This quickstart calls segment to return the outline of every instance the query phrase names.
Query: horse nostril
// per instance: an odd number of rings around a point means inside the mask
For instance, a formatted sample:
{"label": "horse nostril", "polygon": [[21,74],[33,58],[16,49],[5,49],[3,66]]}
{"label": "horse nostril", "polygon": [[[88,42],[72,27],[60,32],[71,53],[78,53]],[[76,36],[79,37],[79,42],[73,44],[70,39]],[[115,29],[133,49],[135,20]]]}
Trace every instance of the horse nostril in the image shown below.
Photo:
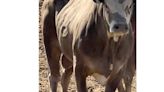
{"label": "horse nostril", "polygon": [[125,29],[126,30],[128,30],[128,26],[126,24]]}
{"label": "horse nostril", "polygon": [[128,25],[126,24],[115,24],[115,26],[114,24],[112,28],[114,32],[115,31],[121,31],[119,32],[123,31],[127,31],[128,29]]}
{"label": "horse nostril", "polygon": [[119,29],[119,25],[114,25],[114,27],[112,27],[116,30]]}

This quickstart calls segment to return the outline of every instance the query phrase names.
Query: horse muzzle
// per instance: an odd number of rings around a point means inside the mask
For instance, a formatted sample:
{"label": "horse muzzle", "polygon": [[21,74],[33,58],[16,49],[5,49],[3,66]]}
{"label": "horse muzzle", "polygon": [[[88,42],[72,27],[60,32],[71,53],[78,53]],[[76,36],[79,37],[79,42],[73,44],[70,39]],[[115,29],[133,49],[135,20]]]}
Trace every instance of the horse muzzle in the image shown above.
{"label": "horse muzzle", "polygon": [[114,21],[112,21],[110,25],[110,28],[108,32],[110,38],[113,37],[114,42],[118,42],[119,38],[121,38],[123,36],[127,35],[129,32],[129,28],[127,23],[123,21],[118,21],[120,22]]}
{"label": "horse muzzle", "polygon": [[118,24],[119,23],[112,25],[111,24],[110,30],[108,32],[108,36],[109,38],[113,38],[114,42],[118,42],[119,38],[120,38],[128,34],[129,33],[129,29],[127,24],[124,23],[120,24],[122,23]]}

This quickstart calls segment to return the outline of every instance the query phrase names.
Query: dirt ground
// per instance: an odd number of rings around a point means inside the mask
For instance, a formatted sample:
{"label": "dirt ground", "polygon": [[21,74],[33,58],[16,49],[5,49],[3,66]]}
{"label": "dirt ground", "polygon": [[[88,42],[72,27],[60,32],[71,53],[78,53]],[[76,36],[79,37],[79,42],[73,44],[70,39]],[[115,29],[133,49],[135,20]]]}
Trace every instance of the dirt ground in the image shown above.
{"label": "dirt ground", "polygon": [[[42,5],[43,0],[39,0],[39,29],[40,29],[39,31],[39,92],[50,92],[50,88],[48,80],[48,73],[49,75],[48,68],[47,59],[46,57],[45,50],[43,42],[43,37],[42,30],[40,28],[40,10]],[[102,85],[98,83],[94,78],[95,77],[89,76],[87,78],[87,84],[88,92],[104,92],[105,88],[104,86],[100,86]],[[75,83],[73,78],[71,78],[71,81],[69,85],[68,91],[71,92],[77,92],[76,89]],[[132,87],[132,92],[136,92],[136,77],[134,77],[132,86],[131,89]],[[58,92],[62,92],[60,83],[59,83],[58,87],[57,91],[58,89]]]}

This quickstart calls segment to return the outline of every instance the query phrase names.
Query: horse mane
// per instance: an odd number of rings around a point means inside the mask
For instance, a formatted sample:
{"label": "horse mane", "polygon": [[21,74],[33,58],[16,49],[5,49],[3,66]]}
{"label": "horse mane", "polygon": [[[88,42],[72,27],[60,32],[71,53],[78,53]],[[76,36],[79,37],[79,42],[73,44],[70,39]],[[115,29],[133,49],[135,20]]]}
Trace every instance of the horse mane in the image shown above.
{"label": "horse mane", "polygon": [[[92,0],[70,0],[63,8],[59,13],[56,18],[56,26],[58,31],[61,31],[63,27],[67,27],[66,28],[69,32],[71,34],[74,36],[73,39],[77,39],[79,38],[81,33],[83,32],[81,31],[87,31],[90,26],[95,20],[98,13],[98,7],[99,5]],[[86,34],[88,33],[86,32],[85,32]]]}

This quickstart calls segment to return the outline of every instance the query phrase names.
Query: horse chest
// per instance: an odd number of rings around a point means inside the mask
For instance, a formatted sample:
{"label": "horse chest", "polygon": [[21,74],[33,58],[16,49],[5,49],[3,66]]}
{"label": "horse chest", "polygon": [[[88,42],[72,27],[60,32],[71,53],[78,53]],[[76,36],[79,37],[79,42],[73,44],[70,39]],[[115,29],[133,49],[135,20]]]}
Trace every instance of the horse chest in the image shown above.
{"label": "horse chest", "polygon": [[107,63],[109,62],[104,62],[107,61],[103,59],[99,60],[101,59],[95,59],[97,60],[89,61],[87,59],[85,63],[89,71],[91,71],[91,74],[100,84],[105,85],[107,80],[107,75],[108,77],[112,69],[112,64]]}

